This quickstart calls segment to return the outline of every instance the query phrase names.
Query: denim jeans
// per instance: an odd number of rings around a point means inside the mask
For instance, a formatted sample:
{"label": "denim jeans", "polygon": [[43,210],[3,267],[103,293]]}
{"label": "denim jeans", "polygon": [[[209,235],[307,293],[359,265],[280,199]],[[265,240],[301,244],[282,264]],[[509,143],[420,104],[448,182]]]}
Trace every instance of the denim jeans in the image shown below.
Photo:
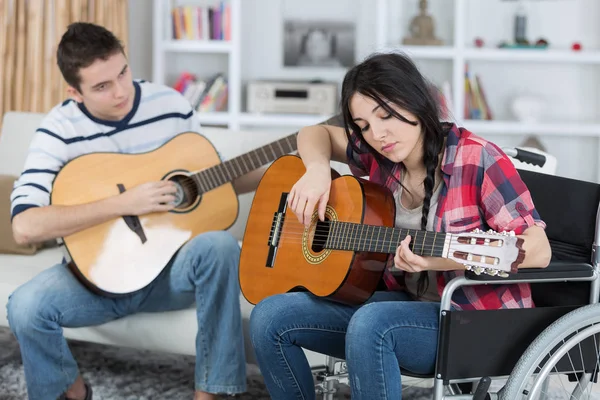
{"label": "denim jeans", "polygon": [[74,382],[79,373],[76,362],[63,335],[62,327],[80,327],[97,325],[138,312],[160,312],[187,308],[196,303],[198,327],[196,346],[195,386],[197,390],[215,393],[238,393],[246,390],[246,368],[241,321],[238,275],[238,267],[240,250],[237,241],[227,232],[209,232],[197,236],[185,244],[180,250],[169,267],[147,287],[124,297],[112,298],[96,295],[80,284],[65,264],[60,264],[44,271],[20,287],[10,296],[7,307],[9,324],[20,345],[29,399],[34,400],[56,399]]}
{"label": "denim jeans", "polygon": [[273,400],[315,399],[315,389],[310,368],[302,348],[344,359],[347,363],[353,400],[401,399],[401,368],[420,374],[433,373],[436,357],[440,303],[414,301],[404,292],[376,292],[363,306],[348,306],[321,299],[305,292],[296,292],[272,296],[261,301],[253,310],[250,323],[251,340],[267,387]]}

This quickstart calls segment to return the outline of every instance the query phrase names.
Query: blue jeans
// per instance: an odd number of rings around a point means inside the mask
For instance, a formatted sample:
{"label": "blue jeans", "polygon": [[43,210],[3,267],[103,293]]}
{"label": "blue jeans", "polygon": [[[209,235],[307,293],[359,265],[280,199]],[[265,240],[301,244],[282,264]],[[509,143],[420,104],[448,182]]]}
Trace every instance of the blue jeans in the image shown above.
{"label": "blue jeans", "polygon": [[121,298],[110,298],[96,295],[81,285],[65,264],[60,264],[46,270],[20,287],[10,296],[7,307],[9,324],[20,345],[28,392],[30,400],[56,399],[70,387],[79,374],[76,362],[63,335],[62,327],[80,327],[97,325],[138,312],[161,312],[187,308],[196,303],[198,326],[196,345],[195,385],[197,390],[215,393],[238,393],[246,390],[246,368],[241,321],[238,275],[238,267],[240,250],[237,241],[227,232],[209,232],[197,236],[183,246],[169,267],[146,288]]}
{"label": "blue jeans", "polygon": [[440,303],[413,301],[405,292],[376,292],[366,304],[361,306],[348,306],[321,299],[305,292],[297,292],[272,296],[261,301],[253,310],[250,322],[251,338],[266,385],[274,400],[315,399],[315,389],[310,368],[302,348],[344,359],[347,363],[353,400],[401,399],[401,377],[400,368],[422,374],[433,373],[436,359]]}

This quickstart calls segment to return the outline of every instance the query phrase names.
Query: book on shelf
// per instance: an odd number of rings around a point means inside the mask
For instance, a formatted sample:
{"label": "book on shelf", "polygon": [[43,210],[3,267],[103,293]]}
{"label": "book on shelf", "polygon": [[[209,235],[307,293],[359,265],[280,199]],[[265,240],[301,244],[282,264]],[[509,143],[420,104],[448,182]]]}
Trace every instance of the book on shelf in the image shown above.
{"label": "book on shelf", "polygon": [[227,110],[228,90],[228,84],[227,80],[222,73],[218,73],[204,80],[199,79],[194,75],[188,72],[183,72],[175,83],[173,87],[183,95],[190,103],[195,110],[199,112],[222,112]]}
{"label": "book on shelf", "polygon": [[172,22],[172,39],[177,40],[220,40],[229,41],[231,36],[231,10],[229,2],[221,1],[217,5],[204,7],[191,5],[179,6],[172,8],[171,12]]}
{"label": "book on shelf", "polygon": [[468,63],[465,66],[465,79],[464,83],[465,87],[464,116],[465,119],[481,120],[493,120],[493,115],[488,103],[480,78],[477,74],[473,75],[469,72]]}

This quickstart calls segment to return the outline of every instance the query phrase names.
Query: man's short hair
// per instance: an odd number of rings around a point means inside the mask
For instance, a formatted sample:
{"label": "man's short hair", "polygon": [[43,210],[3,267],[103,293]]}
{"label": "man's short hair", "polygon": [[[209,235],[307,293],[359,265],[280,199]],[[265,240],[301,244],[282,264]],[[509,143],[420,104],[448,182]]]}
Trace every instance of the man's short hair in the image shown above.
{"label": "man's short hair", "polygon": [[99,59],[105,60],[119,52],[125,54],[123,46],[119,39],[111,32],[105,28],[95,24],[83,22],[77,22],[69,25],[66,32],[63,35],[57,49],[57,63],[63,77],[68,84],[80,91],[81,78],[78,71],[89,66]]}

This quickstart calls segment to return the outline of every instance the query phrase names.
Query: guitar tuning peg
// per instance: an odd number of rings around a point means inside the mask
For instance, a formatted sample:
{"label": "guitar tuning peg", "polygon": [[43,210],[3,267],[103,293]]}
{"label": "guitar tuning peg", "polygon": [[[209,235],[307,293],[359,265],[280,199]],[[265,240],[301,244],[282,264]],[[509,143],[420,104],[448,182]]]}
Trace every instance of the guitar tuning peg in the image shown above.
{"label": "guitar tuning peg", "polygon": [[509,274],[503,271],[500,271],[498,274],[498,276],[505,278],[506,278],[510,275]]}
{"label": "guitar tuning peg", "polygon": [[485,272],[487,275],[494,276],[498,275],[498,270],[490,268],[486,268],[485,270],[486,270]]}

